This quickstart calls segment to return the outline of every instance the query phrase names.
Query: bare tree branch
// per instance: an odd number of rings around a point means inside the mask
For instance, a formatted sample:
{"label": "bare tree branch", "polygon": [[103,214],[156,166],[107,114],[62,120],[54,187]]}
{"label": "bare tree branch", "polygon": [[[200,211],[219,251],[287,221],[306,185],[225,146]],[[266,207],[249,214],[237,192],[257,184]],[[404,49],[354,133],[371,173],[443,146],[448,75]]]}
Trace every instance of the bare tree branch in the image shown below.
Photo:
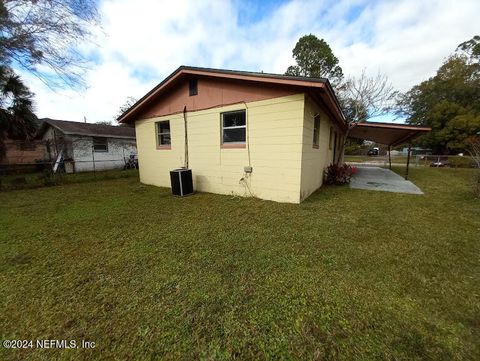
{"label": "bare tree branch", "polygon": [[370,76],[366,74],[365,68],[359,77],[349,77],[338,89],[340,99],[344,105],[344,109],[348,122],[363,122],[374,117],[391,112],[395,106],[398,93],[391,84],[387,76],[380,73],[374,76]]}
{"label": "bare tree branch", "polygon": [[[84,54],[77,50],[80,44],[93,38],[92,29],[99,25],[99,18],[96,7],[97,3],[93,0],[5,0],[0,3],[0,61],[4,64],[13,63],[17,66],[26,70],[39,78],[50,87],[60,87],[65,85],[70,87],[86,85],[81,77],[88,65],[88,60]],[[44,65],[44,70],[38,67]]]}
{"label": "bare tree branch", "polygon": [[[114,115],[113,120],[118,123],[118,118],[119,118],[134,105],[137,101],[137,99],[136,98],[132,96],[128,96],[124,103],[121,105],[116,115]],[[120,125],[126,125],[121,123],[120,123]]]}
{"label": "bare tree branch", "polygon": [[370,76],[366,74],[366,70],[363,69],[361,75],[357,77],[348,77],[342,84],[337,87],[337,91],[344,115],[345,115],[348,125],[347,131],[342,143],[340,154],[343,155],[349,133],[359,122],[364,122],[371,118],[391,112],[395,106],[398,93],[393,87],[387,77],[379,72],[376,76]]}
{"label": "bare tree branch", "polygon": [[474,137],[470,137],[467,141],[468,147],[467,149],[470,154],[472,158],[475,162],[477,166],[477,168],[480,168],[480,135],[478,135]]}

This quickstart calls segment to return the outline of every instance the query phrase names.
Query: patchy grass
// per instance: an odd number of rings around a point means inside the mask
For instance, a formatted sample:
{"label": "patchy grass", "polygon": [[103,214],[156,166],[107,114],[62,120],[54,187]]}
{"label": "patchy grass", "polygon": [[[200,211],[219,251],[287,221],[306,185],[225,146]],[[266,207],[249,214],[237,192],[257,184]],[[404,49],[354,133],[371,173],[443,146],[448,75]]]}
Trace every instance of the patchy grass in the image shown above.
{"label": "patchy grass", "polygon": [[69,174],[61,173],[52,174],[51,172],[23,173],[0,176],[0,191],[6,191],[26,189],[31,189],[48,186],[54,186],[64,184],[80,183],[112,179],[134,177],[138,177],[138,170],[134,169],[130,170],[125,170],[115,169],[117,170],[112,170],[92,172],[82,172]]}
{"label": "patchy grass", "polygon": [[2,339],[60,339],[96,341],[96,349],[0,350],[1,360],[102,359],[248,359],[480,360],[480,237],[480,201],[471,194],[471,170],[411,168],[411,179],[425,191],[424,196],[354,190],[344,187],[325,187],[299,206],[209,194],[198,194],[185,198],[173,198],[167,189],[140,185],[136,179],[130,178],[11,192],[0,194],[0,330]]}

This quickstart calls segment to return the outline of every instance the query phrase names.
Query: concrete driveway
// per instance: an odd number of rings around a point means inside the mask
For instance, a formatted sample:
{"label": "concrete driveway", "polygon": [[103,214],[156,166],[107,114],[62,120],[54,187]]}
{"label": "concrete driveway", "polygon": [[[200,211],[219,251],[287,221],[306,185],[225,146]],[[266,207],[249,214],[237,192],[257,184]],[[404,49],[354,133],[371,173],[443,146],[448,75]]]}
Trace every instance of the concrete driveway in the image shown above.
{"label": "concrete driveway", "polygon": [[350,188],[392,192],[414,194],[424,194],[416,185],[399,175],[388,169],[376,167],[358,167],[358,171],[352,178],[350,185]]}

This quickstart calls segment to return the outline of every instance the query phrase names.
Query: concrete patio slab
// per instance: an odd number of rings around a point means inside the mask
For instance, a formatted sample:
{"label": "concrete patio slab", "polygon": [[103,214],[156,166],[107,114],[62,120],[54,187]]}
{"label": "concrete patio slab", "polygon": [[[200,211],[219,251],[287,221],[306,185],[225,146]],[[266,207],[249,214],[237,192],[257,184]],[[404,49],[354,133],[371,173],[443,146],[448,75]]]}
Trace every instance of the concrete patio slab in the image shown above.
{"label": "concrete patio slab", "polygon": [[409,181],[404,179],[403,177],[388,169],[370,166],[368,167],[357,167],[358,171],[352,178],[350,185],[351,188],[360,189],[382,191],[413,194],[424,194],[416,185]]}

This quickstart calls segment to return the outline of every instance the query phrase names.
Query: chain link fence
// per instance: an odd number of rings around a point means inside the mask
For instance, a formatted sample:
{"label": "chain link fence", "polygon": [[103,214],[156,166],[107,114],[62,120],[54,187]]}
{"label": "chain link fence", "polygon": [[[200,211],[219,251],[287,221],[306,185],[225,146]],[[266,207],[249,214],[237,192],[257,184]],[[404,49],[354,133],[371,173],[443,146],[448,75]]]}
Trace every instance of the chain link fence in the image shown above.
{"label": "chain link fence", "polygon": [[53,172],[53,165],[49,163],[37,163],[33,165],[28,164],[24,165],[15,165],[7,168],[2,166],[0,169],[0,191],[6,191],[37,188],[47,186],[52,186],[65,184],[86,182],[102,180],[123,178],[132,177],[138,177],[138,169],[134,167],[130,168],[85,172],[67,173],[62,169],[57,170],[57,172]]}
{"label": "chain link fence", "polygon": [[[411,156],[410,165],[415,166],[443,167],[460,168],[473,168],[477,167],[476,163],[473,158],[469,156],[449,155],[444,155],[416,154]],[[380,166],[385,167],[389,165],[389,159],[388,155],[371,156],[363,155],[345,155],[344,158],[345,162],[354,164],[363,165]],[[407,162],[407,155],[392,155],[391,158],[392,165],[405,165]]]}
{"label": "chain link fence", "polygon": [[[128,149],[117,148],[115,153],[115,157],[111,157],[111,153],[98,151],[92,146],[84,146],[80,148],[81,142],[58,140],[54,143],[50,141],[35,141],[27,146],[23,145],[19,146],[13,142],[9,145],[6,154],[0,162],[0,191],[42,187],[70,183],[135,176],[138,174],[138,158]],[[78,159],[73,159],[75,154]]]}

